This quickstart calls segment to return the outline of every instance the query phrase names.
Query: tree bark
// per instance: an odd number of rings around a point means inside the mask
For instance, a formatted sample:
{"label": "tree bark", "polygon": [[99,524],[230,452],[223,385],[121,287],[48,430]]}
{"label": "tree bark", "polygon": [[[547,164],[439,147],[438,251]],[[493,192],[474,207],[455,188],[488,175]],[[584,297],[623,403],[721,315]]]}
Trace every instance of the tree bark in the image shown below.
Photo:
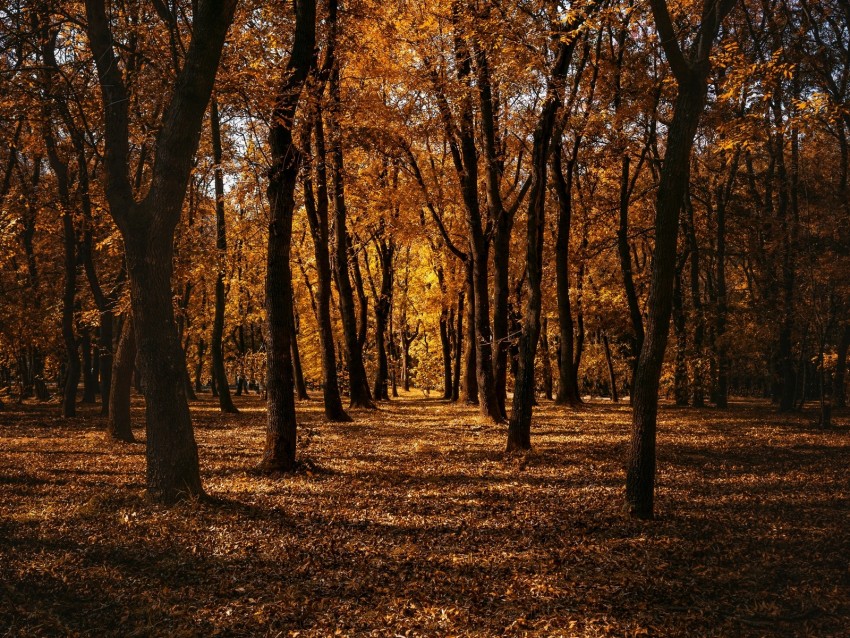
{"label": "tree bark", "polygon": [[290,323],[293,311],[290,259],[294,197],[300,154],[292,138],[293,121],[304,82],[315,62],[316,0],[297,0],[295,34],[291,53],[275,103],[269,137],[273,163],[269,173],[268,197],[270,206],[265,305],[266,309],[267,375],[268,414],[265,447],[260,469],[267,472],[295,470],[296,461],[296,421],[291,353]]}
{"label": "tree bark", "polygon": [[214,318],[210,345],[211,349],[213,374],[216,378],[219,394],[219,406],[222,413],[237,414],[238,410],[232,400],[224,362],[223,342],[226,296],[224,280],[227,245],[225,217],[223,172],[222,163],[223,158],[220,125],[220,118],[217,100],[213,97],[210,104],[210,123],[215,170],[214,177],[216,200],[216,246],[218,263],[215,288]]}
{"label": "tree bark", "polygon": [[[314,127],[315,141],[313,156],[305,155],[305,165],[302,171],[302,182],[306,213],[313,243],[317,275],[316,312],[321,353],[324,412],[327,419],[336,422],[348,422],[352,420],[343,408],[339,386],[334,345],[334,338],[331,318],[332,282],[329,247],[330,243],[329,226],[329,216],[324,128],[321,111],[316,110]],[[308,149],[312,146],[310,128],[306,127],[302,137],[302,147]],[[316,176],[316,192],[313,187],[313,172]]]}
{"label": "tree bark", "polygon": [[655,246],[651,271],[646,332],[635,375],[631,446],[627,462],[626,501],[631,514],[639,518],[652,518],[654,514],[658,393],[662,365],[667,342],[672,306],[672,290],[676,267],[677,238],[680,210],[688,187],[690,157],[697,128],[706,100],[711,50],[723,19],[734,8],[735,0],[705,0],[700,28],[692,47],[694,52],[688,60],[680,48],[665,0],[649,0],[665,55],[677,81],[678,90],[668,134],[666,147],[656,199]]}
{"label": "tree bark", "polygon": [[171,284],[174,231],[179,221],[193,161],[199,142],[201,126],[226,35],[235,10],[236,0],[200,0],[193,16],[193,35],[159,128],[150,185],[144,199],[137,203],[129,177],[129,93],[113,47],[114,38],[104,0],[86,0],[88,42],[96,62],[104,109],[106,193],[110,209],[124,240],[139,363],[145,385],[147,444],[147,489],[149,498],[163,503],[203,494],[185,384],[188,375],[174,317]]}
{"label": "tree bark", "polygon": [[449,400],[452,398],[452,364],[451,333],[453,316],[449,309],[444,307],[441,311],[439,322],[439,330],[443,363],[443,400]]}
{"label": "tree bark", "polygon": [[128,316],[124,322],[114,359],[109,392],[109,409],[106,432],[109,438],[116,441],[131,442],[135,441],[131,427],[131,397],[133,370],[136,357],[136,344],[132,321],[132,316]]}
{"label": "tree bark", "polygon": [[[331,130],[331,169],[335,218],[334,229],[334,257],[333,266],[344,333],[345,358],[349,371],[350,403],[351,407],[375,409],[370,392],[362,354],[362,345],[358,337],[354,305],[354,296],[349,275],[349,260],[351,256],[350,239],[347,227],[347,212],[344,189],[344,158],[340,131],[334,115],[330,120],[333,124]],[[332,70],[330,78],[330,91],[335,110],[339,108],[339,70],[337,66]]]}

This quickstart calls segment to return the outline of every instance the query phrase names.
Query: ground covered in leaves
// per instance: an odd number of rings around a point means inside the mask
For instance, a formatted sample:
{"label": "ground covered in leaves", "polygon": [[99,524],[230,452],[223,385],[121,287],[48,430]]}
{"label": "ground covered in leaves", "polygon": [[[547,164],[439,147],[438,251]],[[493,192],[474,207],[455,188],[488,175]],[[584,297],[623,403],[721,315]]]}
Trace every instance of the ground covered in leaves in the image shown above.
{"label": "ground covered in leaves", "polygon": [[663,408],[660,415],[658,520],[632,521],[621,510],[629,408],[596,402],[574,412],[546,403],[534,412],[533,453],[522,457],[504,456],[505,429],[481,422],[474,408],[454,406],[413,393],[372,413],[355,413],[355,424],[327,424],[317,401],[300,403],[303,470],[293,476],[270,478],[253,475],[263,443],[264,410],[257,397],[240,398],[241,415],[221,417],[209,396],[193,405],[205,487],[213,500],[163,508],[144,500],[144,446],[107,443],[96,408],[84,408],[79,419],[58,420],[56,405],[8,406],[0,416],[0,635],[187,636],[326,636],[330,635],[419,636],[831,636],[850,635],[850,422],[839,414],[834,430],[820,431],[810,415],[779,416],[765,404],[738,401],[728,412]]}

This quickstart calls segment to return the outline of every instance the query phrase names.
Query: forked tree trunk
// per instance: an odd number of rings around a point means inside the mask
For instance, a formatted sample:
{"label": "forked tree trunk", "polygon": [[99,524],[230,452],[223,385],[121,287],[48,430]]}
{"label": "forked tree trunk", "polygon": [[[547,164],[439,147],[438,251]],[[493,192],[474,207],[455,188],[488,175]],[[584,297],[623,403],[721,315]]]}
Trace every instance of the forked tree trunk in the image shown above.
{"label": "forked tree trunk", "polygon": [[212,89],[225,37],[235,10],[236,0],[199,0],[193,15],[193,35],[159,128],[150,186],[143,200],[137,203],[129,177],[129,92],[113,48],[115,41],[104,0],[85,0],[89,45],[96,63],[104,108],[106,191],[111,213],[124,239],[134,325],[141,373],[145,384],[147,444],[147,493],[151,499],[167,503],[187,497],[202,495],[197,446],[194,439],[186,392],[188,374],[173,312],[171,279],[174,237],[199,140],[202,120]]}

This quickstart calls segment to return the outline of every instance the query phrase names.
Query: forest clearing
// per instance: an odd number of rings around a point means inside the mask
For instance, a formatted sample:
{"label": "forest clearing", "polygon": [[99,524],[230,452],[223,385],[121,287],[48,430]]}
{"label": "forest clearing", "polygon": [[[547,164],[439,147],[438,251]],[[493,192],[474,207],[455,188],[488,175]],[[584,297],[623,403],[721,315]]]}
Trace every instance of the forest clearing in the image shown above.
{"label": "forest clearing", "polygon": [[600,400],[568,415],[548,401],[539,406],[532,452],[504,456],[504,427],[485,422],[473,407],[456,406],[415,391],[373,413],[358,413],[356,424],[325,421],[318,401],[300,403],[303,464],[293,476],[270,478],[251,472],[260,460],[265,416],[258,397],[237,397],[241,415],[221,415],[208,395],[193,405],[204,483],[210,499],[167,508],[144,500],[144,445],[108,443],[100,419],[90,408],[71,421],[56,422],[55,407],[6,412],[0,427],[0,493],[6,507],[0,525],[0,635],[150,635],[315,636],[343,635],[408,636],[842,636],[850,616],[850,497],[848,416],[836,417],[837,427],[826,432],[812,425],[813,414],[777,415],[762,401],[737,401],[724,413],[663,406],[660,412],[658,514],[649,524],[623,515],[621,495],[629,409]]}

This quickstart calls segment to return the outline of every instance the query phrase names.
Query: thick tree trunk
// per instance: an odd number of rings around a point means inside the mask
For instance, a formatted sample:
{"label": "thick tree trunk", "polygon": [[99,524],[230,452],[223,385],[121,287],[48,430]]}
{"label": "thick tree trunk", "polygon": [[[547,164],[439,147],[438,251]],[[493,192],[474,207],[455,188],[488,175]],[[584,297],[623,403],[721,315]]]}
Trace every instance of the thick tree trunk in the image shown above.
{"label": "thick tree trunk", "polygon": [[226,234],[223,173],[222,164],[223,157],[220,126],[220,119],[217,100],[213,98],[210,104],[210,123],[214,161],[215,165],[214,176],[216,200],[216,244],[218,265],[215,288],[214,318],[211,339],[212,366],[219,390],[219,404],[221,412],[233,414],[239,413],[231,398],[224,361],[223,342],[226,296],[224,280],[227,245]]}
{"label": "thick tree trunk", "polygon": [[[171,281],[172,270],[173,240],[169,232],[147,230],[126,238],[127,263],[133,311],[133,324],[138,352],[138,361],[146,399],[147,463],[147,487],[149,497],[156,501],[171,502],[190,496],[203,494],[199,473],[198,452],[192,428],[187,396],[185,391],[187,371],[173,311]],[[145,212],[150,219],[156,206]]]}
{"label": "thick tree trunk", "polygon": [[133,371],[136,354],[136,344],[132,321],[132,317],[127,317],[124,322],[116,352],[113,361],[113,366],[109,391],[109,409],[106,432],[109,438],[116,441],[131,442],[135,441],[131,427],[131,396]]}
{"label": "thick tree trunk", "polygon": [[270,213],[265,300],[266,313],[267,371],[266,376],[268,404],[266,443],[260,469],[267,472],[292,471],[296,463],[296,422],[290,328],[293,315],[290,258],[294,197],[300,154],[292,138],[293,122],[303,85],[315,62],[316,0],[299,0],[296,4],[295,34],[291,54],[275,103],[269,137],[273,164],[269,172],[268,198],[270,205]]}

